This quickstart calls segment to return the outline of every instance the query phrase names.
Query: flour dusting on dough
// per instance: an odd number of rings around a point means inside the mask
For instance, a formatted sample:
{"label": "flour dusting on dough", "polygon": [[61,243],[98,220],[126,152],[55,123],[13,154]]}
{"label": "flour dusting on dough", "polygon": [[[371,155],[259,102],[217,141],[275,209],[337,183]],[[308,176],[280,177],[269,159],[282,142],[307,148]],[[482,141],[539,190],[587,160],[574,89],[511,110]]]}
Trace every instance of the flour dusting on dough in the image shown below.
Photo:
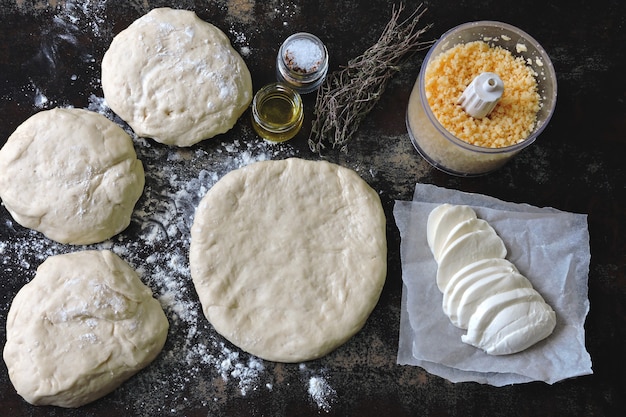
{"label": "flour dusting on dough", "polygon": [[[197,204],[207,191],[226,173],[254,162],[295,155],[296,151],[287,145],[271,145],[244,129],[239,140],[212,144],[210,150],[178,148],[164,146],[136,136],[110,109],[103,98],[92,94],[89,98],[89,110],[99,113],[123,126],[134,140],[138,158],[143,162],[149,184],[135,208],[129,229],[134,238],[130,240],[125,232],[102,243],[85,247],[91,249],[109,249],[130,264],[149,287],[162,306],[170,323],[170,330],[166,344],[160,356],[147,368],[111,395],[128,404],[129,408],[150,415],[160,415],[171,412],[171,404],[179,404],[183,407],[203,406],[211,410],[220,410],[220,404],[233,396],[249,396],[258,391],[270,390],[276,385],[264,361],[228,346],[223,341],[206,322],[190,283],[188,263],[189,230]],[[70,252],[77,249],[50,241],[38,233],[24,228],[10,220],[1,226],[12,238],[0,243],[1,264],[4,270],[20,286],[33,278],[35,269],[49,256]],[[10,294],[0,307],[3,312],[7,312],[14,294]],[[209,151],[220,155],[217,161],[207,165]],[[204,398],[202,405],[190,403],[192,398]],[[95,341],[86,332],[84,342]],[[159,392],[153,391],[155,381],[159,381]],[[201,380],[212,381],[210,385],[196,383]]]}

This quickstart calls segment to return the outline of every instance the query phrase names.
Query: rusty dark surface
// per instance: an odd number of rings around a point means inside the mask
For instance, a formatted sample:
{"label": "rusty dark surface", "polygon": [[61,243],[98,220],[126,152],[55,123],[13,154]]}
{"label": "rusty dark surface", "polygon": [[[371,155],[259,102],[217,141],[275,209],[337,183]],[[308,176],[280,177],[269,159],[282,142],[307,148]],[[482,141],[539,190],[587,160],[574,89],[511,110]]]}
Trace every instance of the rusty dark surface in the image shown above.
{"label": "rusty dark surface", "polygon": [[[423,24],[434,23],[423,39],[433,40],[452,27],[472,20],[498,20],[518,26],[538,40],[550,55],[557,73],[559,93],[555,116],[539,139],[497,172],[477,178],[452,177],[429,166],[413,149],[404,122],[408,97],[426,51],[411,55],[350,144],[348,154],[330,150],[324,158],[356,170],[380,194],[388,221],[388,277],[380,301],[362,331],[327,357],[303,365],[265,362],[261,380],[243,396],[234,379],[224,379],[210,366],[190,376],[170,366],[165,354],[110,395],[78,409],[30,406],[13,390],[4,361],[0,363],[0,414],[4,416],[114,416],[137,415],[190,416],[607,416],[626,415],[626,67],[626,3],[618,0],[513,2],[478,0],[474,1],[427,1]],[[591,254],[589,277],[590,310],[586,323],[586,345],[593,361],[593,374],[548,385],[538,382],[498,388],[474,383],[453,384],[418,367],[396,365],[402,282],[398,233],[392,214],[394,200],[410,200],[416,181],[483,194],[506,200],[588,214]],[[297,31],[313,32],[327,44],[332,71],[373,44],[388,21],[394,1],[221,0],[217,1],[108,1],[104,2],[0,0],[0,146],[18,125],[36,112],[57,106],[89,107],[95,97],[102,98],[99,64],[114,35],[153,7],[166,6],[189,9],[226,32],[237,50],[249,49],[244,58],[252,74],[255,90],[273,80],[275,54],[283,39]],[[228,165],[222,163],[229,143],[258,144],[246,113],[231,131],[186,150],[171,149],[148,140],[150,147],[135,146],[149,170],[170,162],[195,179],[202,168],[223,176]],[[11,301],[21,286],[31,279],[42,254],[4,250],[0,255],[0,343],[6,342],[6,317]],[[0,207],[0,241],[7,246],[34,238],[47,252],[76,250],[53,244],[12,222],[6,208]],[[335,392],[327,408],[319,407],[307,392],[307,380],[313,374],[323,375]],[[308,123],[295,139],[275,149],[274,158],[293,156],[318,159],[307,147]],[[185,326],[172,324],[164,352],[180,353]],[[136,218],[115,242],[130,245],[143,227]],[[168,194],[168,184],[147,173],[146,193]],[[180,246],[174,237],[155,249],[167,251]],[[309,124],[315,97],[305,96]],[[149,254],[137,248],[134,264]],[[406,1],[407,12],[414,9],[419,2]],[[185,158],[200,151],[205,159]],[[161,160],[172,153],[183,157],[176,159]],[[198,331],[214,332],[206,323]]]}

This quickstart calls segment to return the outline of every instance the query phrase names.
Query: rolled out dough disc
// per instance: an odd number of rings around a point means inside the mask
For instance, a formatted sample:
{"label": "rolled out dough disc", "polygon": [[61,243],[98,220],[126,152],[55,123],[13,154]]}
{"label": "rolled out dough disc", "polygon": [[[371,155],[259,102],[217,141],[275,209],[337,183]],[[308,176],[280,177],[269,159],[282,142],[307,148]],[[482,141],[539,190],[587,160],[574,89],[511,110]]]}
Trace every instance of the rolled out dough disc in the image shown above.
{"label": "rolled out dough disc", "polygon": [[129,124],[138,135],[148,137],[165,144],[180,146],[188,146],[231,129],[252,100],[252,83],[249,71],[241,56],[233,49],[228,38],[220,29],[202,20],[192,11],[163,8],[156,8],[138,19],[114,38],[102,61],[102,86],[105,99],[110,108]]}
{"label": "rolled out dough disc", "polygon": [[22,287],[13,300],[7,318],[7,340],[3,353],[11,381],[19,394],[27,401],[35,405],[54,405],[64,407],[78,407],[106,395],[152,361],[162,349],[168,333],[168,322],[159,302],[153,298],[151,290],[143,284],[133,269],[113,252],[91,250],[49,257],[39,267],[34,279]]}
{"label": "rolled out dough disc", "polygon": [[323,161],[316,162],[294,159],[258,162],[227,174],[210,189],[197,208],[191,234],[190,262],[192,278],[206,317],[218,332],[243,350],[267,360],[283,362],[299,362],[321,357],[345,342],[361,328],[378,301],[386,276],[386,221],[379,197],[354,171]]}
{"label": "rolled out dough disc", "polygon": [[119,233],[129,225],[134,207],[142,193],[145,181],[142,163],[137,159],[132,139],[121,127],[100,114],[86,110],[73,108],[58,108],[37,113],[28,119],[17,128],[0,151],[0,193],[3,203],[14,219],[21,225],[38,231],[57,242],[73,244],[90,244],[103,241]]}

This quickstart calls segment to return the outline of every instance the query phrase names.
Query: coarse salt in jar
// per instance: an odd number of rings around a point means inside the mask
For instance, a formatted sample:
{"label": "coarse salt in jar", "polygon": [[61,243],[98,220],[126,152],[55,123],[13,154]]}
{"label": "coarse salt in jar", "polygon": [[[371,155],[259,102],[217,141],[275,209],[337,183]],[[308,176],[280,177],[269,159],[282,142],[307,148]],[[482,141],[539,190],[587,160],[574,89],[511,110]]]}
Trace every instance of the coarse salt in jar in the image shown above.
{"label": "coarse salt in jar", "polygon": [[299,93],[303,94],[311,92],[317,89],[323,81],[327,74],[328,70],[328,53],[326,48],[322,41],[314,35],[302,32],[289,36],[282,44],[277,55],[276,66],[277,80],[288,85]]}
{"label": "coarse salt in jar", "polygon": [[[537,41],[516,27],[504,23],[489,21],[481,21],[463,24],[448,31],[435,43],[426,56],[409,99],[406,120],[409,136],[416,150],[433,166],[449,174],[461,176],[471,176],[482,175],[498,169],[520,151],[533,143],[549,122],[555,108],[557,92],[556,75],[549,57]],[[531,75],[532,83],[523,84],[518,79],[510,79],[512,71],[508,68],[502,70],[500,75],[504,82],[504,93],[499,103],[484,120],[473,120],[459,100],[467,86],[483,71],[491,70],[483,63],[490,54],[494,54],[490,61],[496,67],[503,61],[500,56],[508,54],[518,67],[525,67]],[[511,126],[524,133],[517,136],[501,129]],[[526,106],[526,116],[522,117],[516,112]],[[449,53],[448,62],[441,63]],[[505,120],[498,126],[498,118]]]}

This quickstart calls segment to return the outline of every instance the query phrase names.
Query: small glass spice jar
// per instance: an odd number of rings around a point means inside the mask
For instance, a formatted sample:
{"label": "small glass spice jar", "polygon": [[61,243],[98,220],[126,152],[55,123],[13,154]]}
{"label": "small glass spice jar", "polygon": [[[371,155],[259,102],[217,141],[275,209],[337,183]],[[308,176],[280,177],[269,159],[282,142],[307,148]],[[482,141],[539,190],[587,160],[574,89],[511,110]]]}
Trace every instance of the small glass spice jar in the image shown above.
{"label": "small glass spice jar", "polygon": [[266,140],[275,143],[287,141],[295,136],[301,129],[304,117],[303,105],[300,94],[288,86],[281,83],[273,83],[263,87],[255,94],[252,104],[252,110],[251,114],[253,127],[257,134]]}
{"label": "small glass spice jar", "polygon": [[327,75],[328,69],[328,53],[326,48],[322,41],[314,35],[303,32],[290,35],[282,44],[277,55],[276,66],[277,80],[288,85],[301,94],[309,93],[317,89]]}

